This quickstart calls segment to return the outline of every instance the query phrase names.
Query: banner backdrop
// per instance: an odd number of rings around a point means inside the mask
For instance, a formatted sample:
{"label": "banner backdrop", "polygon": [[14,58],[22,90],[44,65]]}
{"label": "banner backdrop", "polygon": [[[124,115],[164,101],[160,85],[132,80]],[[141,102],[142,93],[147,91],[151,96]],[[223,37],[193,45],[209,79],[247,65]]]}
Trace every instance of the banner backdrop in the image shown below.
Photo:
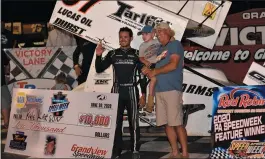
{"label": "banner backdrop", "polygon": [[218,88],[214,91],[213,100],[213,111],[212,130],[215,138],[214,143],[214,148],[210,157],[212,158],[265,158],[265,148],[265,85],[261,86],[244,86],[230,87]]}
{"label": "banner backdrop", "polygon": [[191,63],[199,63],[202,65],[208,65],[221,70],[224,72],[228,79],[236,83],[242,83],[246,74],[252,63],[254,61],[262,65],[264,63],[265,59],[265,8],[248,10],[236,14],[228,15],[225,21],[225,25],[222,29],[213,49],[209,50],[201,47],[185,47],[185,57],[191,61]]}
{"label": "banner backdrop", "polygon": [[[65,46],[63,47],[44,47],[12,49],[5,49],[5,52],[10,59],[11,59],[10,64],[10,81],[7,83],[11,84],[17,81],[27,79],[40,79],[40,81],[34,80],[34,82],[41,83],[41,79],[54,79],[60,72],[64,72],[67,76],[67,83],[74,88],[78,85],[77,77],[73,68],[73,54],[77,46]],[[81,65],[82,58],[80,56],[79,61]]]}
{"label": "banner backdrop", "polygon": [[118,100],[118,94],[102,93],[88,93],[80,92],[39,90],[19,89],[14,89],[11,116],[5,147],[5,152],[41,158],[103,158],[111,158],[115,131]]}
{"label": "banner backdrop", "polygon": [[159,8],[147,3],[140,1],[100,1],[96,0],[90,1],[79,1],[81,0],[73,1],[63,0],[57,2],[50,20],[50,23],[54,25],[81,37],[97,44],[99,40],[103,40],[103,45],[108,49],[119,48],[119,39],[118,32],[121,27],[127,27],[131,28],[134,34],[134,39],[132,42],[131,46],[138,49],[140,44],[143,42],[141,36],[137,36],[137,32],[141,30],[143,26],[148,25],[156,26],[154,25],[160,22],[164,21],[170,24],[172,28],[176,32],[175,39],[181,40],[186,27],[189,20]]}
{"label": "banner backdrop", "polygon": [[[147,1],[150,3],[159,6],[165,9],[175,13],[175,14],[180,15],[188,19],[191,21],[197,22],[197,26],[189,26],[189,22],[187,28],[194,28],[198,27],[199,24],[203,22],[203,25],[207,26],[214,29],[215,33],[212,35],[204,37],[193,37],[188,39],[198,44],[207,48],[212,49],[218,36],[222,26],[224,22],[232,3],[233,2],[226,1],[224,2],[216,0],[214,1],[210,0],[200,1],[189,1],[185,0],[179,1],[168,1],[160,0],[152,1],[154,0]],[[205,19],[210,15],[211,15],[206,21]]]}

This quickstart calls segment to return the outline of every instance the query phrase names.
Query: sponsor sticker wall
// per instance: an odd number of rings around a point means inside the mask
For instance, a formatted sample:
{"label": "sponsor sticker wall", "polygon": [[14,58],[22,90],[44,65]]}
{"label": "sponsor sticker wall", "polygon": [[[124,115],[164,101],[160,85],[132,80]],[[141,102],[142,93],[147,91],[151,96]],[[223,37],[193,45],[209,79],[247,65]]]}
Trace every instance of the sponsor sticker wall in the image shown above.
{"label": "sponsor sticker wall", "polygon": [[190,47],[185,47],[185,51],[184,56],[192,63],[198,63],[202,65],[207,65],[221,70],[224,72],[228,79],[236,83],[242,83],[253,61],[263,66],[265,59],[265,19],[265,8],[261,8],[259,9],[253,9],[233,14],[227,16],[224,24],[216,41],[215,45],[212,50],[206,49],[202,47],[196,47],[198,46]]}
{"label": "sponsor sticker wall", "polygon": [[[10,76],[9,87],[11,90],[13,86],[16,87],[19,85],[19,88],[42,88],[47,89],[51,88],[50,86],[51,82],[46,83],[50,78],[50,81],[54,79],[60,72],[64,72],[67,77],[67,82],[72,88],[76,87],[78,83],[76,79],[77,79],[73,66],[73,54],[77,46],[65,46],[63,47],[41,47],[10,49],[5,49],[5,52],[10,59],[11,59],[10,64]],[[80,55],[79,62],[81,65],[82,58]],[[24,79],[25,81],[20,81]],[[20,83],[24,82],[24,84]],[[35,86],[28,86],[33,85]]]}
{"label": "sponsor sticker wall", "polygon": [[19,89],[14,89],[12,106],[9,129],[5,148],[5,152],[41,158],[85,158],[110,158],[111,156],[116,124],[118,94],[103,93],[88,93],[80,92],[58,91]]}
{"label": "sponsor sticker wall", "polygon": [[214,147],[212,151],[211,158],[265,158],[265,91],[265,85],[261,86],[244,86],[228,87],[218,88],[214,91],[213,100],[213,112],[212,129],[214,137]]}
{"label": "sponsor sticker wall", "polygon": [[180,41],[182,37],[188,22],[188,20],[177,15],[171,13],[147,3],[139,1],[101,1],[97,0],[91,1],[71,1],[63,0],[57,2],[50,20],[50,23],[63,29],[79,36],[92,42],[96,43],[100,40],[102,40],[104,46],[108,49],[119,48],[119,39],[118,32],[121,27],[127,27],[131,28],[135,36],[132,42],[132,48],[138,48],[142,41],[141,37],[137,36],[137,32],[141,30],[143,26],[148,25],[154,26],[158,23],[162,21],[169,23],[176,33],[175,38]]}

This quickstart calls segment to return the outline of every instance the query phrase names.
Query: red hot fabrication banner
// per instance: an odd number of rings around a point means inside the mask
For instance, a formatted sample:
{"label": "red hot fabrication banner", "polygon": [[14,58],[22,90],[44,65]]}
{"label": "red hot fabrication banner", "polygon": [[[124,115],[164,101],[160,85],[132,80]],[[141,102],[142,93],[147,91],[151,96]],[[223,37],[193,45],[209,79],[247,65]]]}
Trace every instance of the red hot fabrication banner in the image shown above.
{"label": "red hot fabrication banner", "polygon": [[218,88],[214,91],[213,98],[213,114],[212,129],[214,137],[214,148],[212,151],[211,158],[265,158],[265,85],[261,86],[244,86],[230,87]]}
{"label": "red hot fabrication banner", "polygon": [[200,47],[189,47],[185,48],[185,57],[193,63],[199,63],[203,65],[209,65],[213,67],[217,68],[223,71],[229,80],[238,83],[242,83],[247,72],[250,66],[253,61],[263,64],[265,60],[265,7],[260,9],[254,9],[230,15],[226,19],[224,25],[216,42],[215,46],[212,50],[208,50],[204,48]]}

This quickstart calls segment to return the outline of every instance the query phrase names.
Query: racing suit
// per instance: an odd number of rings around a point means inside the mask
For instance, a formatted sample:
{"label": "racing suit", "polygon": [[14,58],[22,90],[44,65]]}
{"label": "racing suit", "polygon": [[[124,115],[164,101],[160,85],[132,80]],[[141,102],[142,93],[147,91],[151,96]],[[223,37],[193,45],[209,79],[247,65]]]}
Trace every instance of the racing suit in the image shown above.
{"label": "racing suit", "polygon": [[[137,83],[136,79],[137,71],[140,76],[141,68],[141,64],[139,60],[138,54],[138,50],[132,49],[133,48],[124,49],[118,48],[120,49],[113,50],[108,52],[108,53],[103,60],[101,56],[97,56],[95,65],[97,73],[101,73],[105,70],[112,64],[113,68],[113,86],[111,92],[114,93],[119,93],[119,97],[118,106],[116,127],[115,134],[113,150],[113,154],[120,155],[122,148],[123,144],[122,135],[122,127],[124,110],[127,110],[131,140],[131,148],[132,152],[139,151],[140,146],[139,143],[140,135],[139,122],[138,111],[139,95],[139,91],[137,87]],[[146,92],[146,81],[140,78],[139,81],[142,93],[145,94]]]}

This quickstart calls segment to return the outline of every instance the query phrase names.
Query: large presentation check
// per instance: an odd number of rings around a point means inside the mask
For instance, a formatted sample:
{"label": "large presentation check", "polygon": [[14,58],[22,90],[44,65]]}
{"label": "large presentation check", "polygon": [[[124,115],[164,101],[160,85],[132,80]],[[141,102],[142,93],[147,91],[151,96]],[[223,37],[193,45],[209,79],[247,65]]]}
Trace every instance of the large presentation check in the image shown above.
{"label": "large presentation check", "polygon": [[88,158],[109,158],[111,157],[115,131],[118,100],[118,94],[102,93],[89,93],[81,92],[59,91],[55,91],[27,89],[14,89],[10,122],[6,143],[5,152],[41,158],[73,158],[77,157]]}

